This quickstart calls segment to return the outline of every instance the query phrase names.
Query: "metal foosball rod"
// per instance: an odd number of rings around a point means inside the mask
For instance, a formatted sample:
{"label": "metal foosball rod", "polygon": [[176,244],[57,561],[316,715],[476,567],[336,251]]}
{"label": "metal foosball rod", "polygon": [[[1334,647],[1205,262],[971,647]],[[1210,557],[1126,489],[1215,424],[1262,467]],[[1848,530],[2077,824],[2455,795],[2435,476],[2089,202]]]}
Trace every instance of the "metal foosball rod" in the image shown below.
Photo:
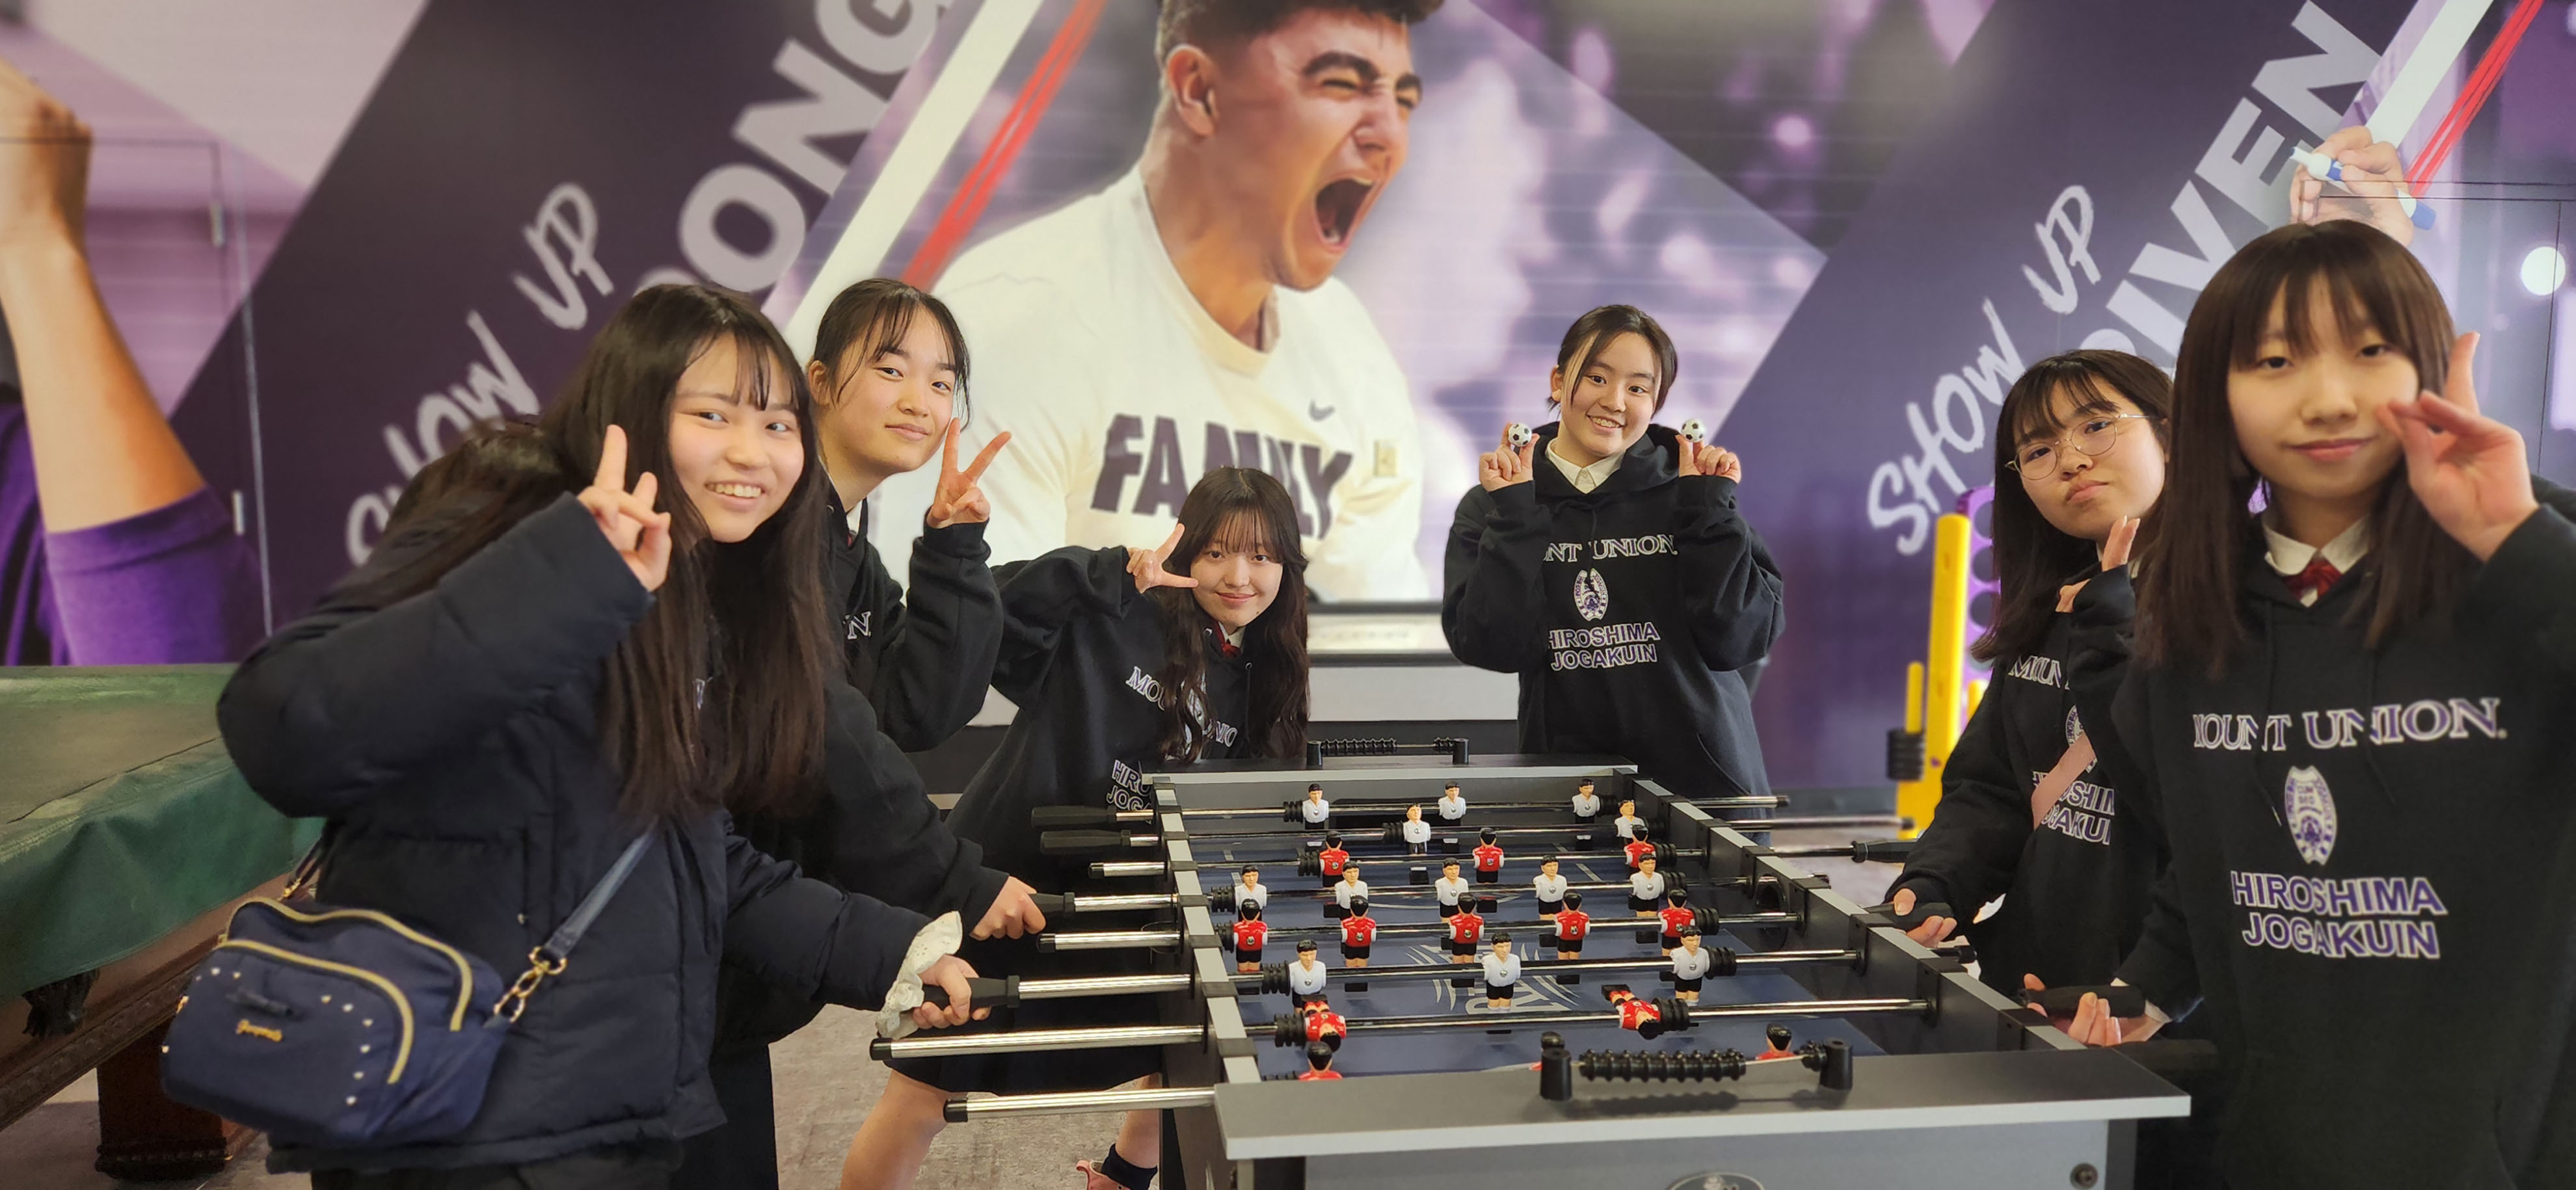
{"label": "metal foosball rod", "polygon": [[[1904,863],[1909,857],[1915,839],[1855,840],[1847,844],[1776,849],[1771,854],[1787,856],[1852,856],[1855,862]],[[1581,863],[1624,858],[1621,850],[1505,854],[1505,864]],[[1428,856],[1356,856],[1344,861],[1349,867],[1382,868],[1422,865]],[[1676,849],[1667,844],[1656,844],[1653,856],[1666,871],[1676,858],[1700,859],[1706,857],[1702,849]],[[1295,861],[1299,876],[1322,875],[1321,857],[1315,851],[1301,852]],[[1439,862],[1466,862],[1455,857],[1443,857]]]}
{"label": "metal foosball rod", "polygon": [[[1051,932],[1039,935],[1037,947],[1040,952],[1177,947],[1183,940],[1180,930],[1169,928],[1125,931]],[[1705,931],[1737,926],[1758,927],[1795,925],[1802,919],[1797,914],[1781,911],[1723,914],[1709,908],[1699,908],[1694,924]],[[1380,925],[1375,932],[1376,937],[1426,937],[1446,934],[1448,925],[1434,922]],[[1277,940],[1339,938],[1339,926],[1272,928],[1267,934]],[[1527,931],[1542,934],[1553,927],[1545,920],[1486,923],[1489,931]],[[1653,918],[1606,918],[1592,923],[1595,930],[1629,929],[1632,925],[1660,928]]]}
{"label": "metal foosball rod", "polygon": [[[1325,824],[1305,824],[1298,801],[1286,801],[1278,811],[1265,807],[1179,809],[1184,820],[1243,821],[1275,820],[1319,830],[1353,825],[1356,819],[1402,819],[1409,807],[1432,805],[1436,798],[1410,802],[1364,803],[1328,803],[1330,816]],[[1031,810],[1031,827],[1039,830],[1098,828],[1153,823],[1165,812],[1148,809],[1119,810],[1106,807],[1050,806]],[[1777,795],[1746,795],[1740,796],[1674,799],[1708,810],[1775,809],[1786,807],[1787,798]],[[1469,802],[1470,809],[1477,813],[1572,811],[1567,803],[1544,801]],[[1580,820],[1576,825],[1591,825],[1597,820]],[[1373,830],[1384,823],[1374,823],[1364,828]]]}
{"label": "metal foosball rod", "polygon": [[[1708,1019],[1773,1018],[1803,1016],[1921,1013],[1929,1010],[1929,1001],[1903,998],[1874,998],[1868,999],[1820,1000],[1733,1005],[1681,1004],[1678,1000],[1660,999],[1654,1002],[1663,1012],[1662,1022],[1669,1029],[1684,1028]],[[1504,1010],[1463,1016],[1363,1018],[1346,1022],[1346,1032],[1431,1032],[1455,1030],[1495,1031],[1500,1029],[1573,1024],[1624,1024],[1620,1012],[1593,1013],[1577,1012],[1526,1013]]]}
{"label": "metal foosball rod", "polygon": [[1212,1107],[1215,1097],[1214,1087],[1179,1087],[1002,1095],[954,1095],[947,1100],[942,1113],[947,1123],[967,1123],[975,1120],[1027,1116],[1121,1113],[1136,1110],[1170,1110]]}
{"label": "metal foosball rod", "polygon": [[[1160,834],[1111,830],[1065,829],[1041,831],[1039,838],[1040,852],[1051,857],[1152,850],[1163,843]],[[1878,815],[1740,820],[1721,820],[1719,825],[1753,833],[1813,829],[1908,828],[1911,819]],[[1320,835],[1248,833],[1193,836],[1193,841],[1214,846],[1248,840],[1299,839],[1302,853],[1313,849],[1302,845],[1319,841]],[[1576,831],[1574,827],[1493,827],[1497,837],[1558,836]],[[1379,840],[1392,845],[1404,845],[1397,828],[1389,827]],[[1461,829],[1435,830],[1435,834],[1452,834],[1464,839],[1477,837],[1483,827],[1471,832]],[[1346,842],[1362,841],[1345,835]],[[1680,854],[1697,855],[1693,850]]]}

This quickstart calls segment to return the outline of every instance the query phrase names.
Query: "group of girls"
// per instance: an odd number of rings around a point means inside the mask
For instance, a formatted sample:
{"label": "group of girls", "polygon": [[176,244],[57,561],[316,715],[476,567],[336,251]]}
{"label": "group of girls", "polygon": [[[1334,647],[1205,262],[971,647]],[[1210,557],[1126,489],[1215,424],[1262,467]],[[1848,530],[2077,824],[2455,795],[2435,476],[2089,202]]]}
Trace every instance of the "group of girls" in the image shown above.
{"label": "group of girls", "polygon": [[2268,1186],[2564,1186],[2576,1177],[2576,1079],[2567,1042],[2576,960],[2570,926],[2576,756],[2559,734],[2576,718],[2576,496],[2530,476],[2521,435],[2479,411],[2471,374],[2476,335],[2458,334],[2430,277],[2404,247],[2367,223],[2289,225],[2253,241],[2215,272],[2188,318],[2172,378],[2129,355],[2084,350],[2042,361],[2017,382],[1999,412],[1992,530],[2001,592],[1992,626],[1975,650],[1997,675],[1945,768],[1942,805],[1895,884],[1889,907],[1919,942],[1971,937],[1987,983],[2009,994],[2055,985],[2136,985],[2147,1015],[2121,1020],[2091,994],[2061,1027],[2092,1045],[2184,1032],[2216,1042],[2221,1069],[2197,1119],[2144,1138],[2141,1184]]}
{"label": "group of girls", "polygon": [[[917,288],[877,279],[837,296],[804,368],[756,309],[719,289],[667,285],[640,292],[601,332],[561,397],[538,423],[484,429],[415,477],[368,562],[244,662],[219,707],[223,733],[253,787],[285,811],[330,819],[317,890],[325,902],[382,910],[505,968],[543,937],[639,834],[653,842],[576,957],[529,999],[473,1126],[435,1143],[347,1152],[280,1146],[271,1160],[330,1187],[774,1186],[776,1170],[766,1048],[832,1002],[881,1011],[880,1028],[976,1027],[966,980],[976,972],[1067,973],[1103,959],[1037,953],[1034,887],[1066,888],[1077,874],[1036,850],[1029,811],[1053,804],[1144,805],[1146,774],[1196,760],[1301,755],[1308,721],[1305,564],[1291,496],[1265,472],[1217,468],[1197,483],[1158,549],[1069,549],[991,568],[977,479],[1004,444],[959,467],[969,354],[946,307]],[[1530,448],[1488,455],[1453,537],[1448,625],[1461,654],[1522,673],[1530,747],[1651,754],[1679,785],[1728,793],[1765,787],[1738,669],[1759,659],[1778,629],[1778,576],[1733,509],[1734,458],[1649,425],[1673,382],[1674,348],[1651,318],[1619,306],[1588,314],[1567,336],[1549,390],[1571,424],[1539,434],[1555,470],[1533,468]],[[901,1062],[847,1155],[845,1187],[910,1185],[954,1092],[1092,1088],[1158,1076],[1153,1050]],[[1673,645],[1639,670],[1661,694],[1604,696],[1596,673],[1547,666],[1549,626],[1587,623],[1564,594],[1542,606],[1517,590],[1562,522],[1666,541],[1666,549],[1604,566],[1621,619]],[[966,725],[991,685],[1020,708],[1003,743],[943,822],[902,750],[931,747]],[[875,485],[936,458],[942,476],[902,591],[868,542],[862,511]],[[1102,1162],[1076,1166],[1093,1188],[1148,1186],[1163,1154],[1159,1115],[1131,1114]],[[1650,739],[1619,721],[1659,696],[1705,711],[1695,740]],[[1123,1006],[1109,1000],[1022,1006],[1014,1026],[1116,1022]]]}
{"label": "group of girls", "polygon": [[[606,1186],[774,1184],[766,1048],[832,1001],[877,1010],[885,1026],[976,1027],[967,976],[1091,971],[1115,958],[1037,953],[1034,888],[1067,888],[1077,875],[1036,850],[1029,811],[1045,805],[1145,805],[1147,773],[1207,759],[1298,756],[1308,727],[1305,564],[1289,494],[1259,470],[1210,471],[1159,548],[1076,548],[988,567],[978,478],[1003,443],[958,466],[969,356],[944,306],[908,285],[871,280],[833,302],[806,367],[740,298],[696,286],[647,289],[615,317],[542,421],[483,432],[417,476],[370,561],[242,665],[219,710],[226,738],[252,786],[287,812],[329,817],[319,896],[387,912],[508,968],[642,832],[655,844],[576,959],[529,1000],[472,1127],[437,1144],[351,1153],[281,1147],[273,1160],[330,1186],[466,1187],[524,1178]],[[2149,1148],[2231,1185],[2539,1184],[2568,1169],[2571,855],[2569,750],[2553,745],[2576,692],[2576,498],[2530,478],[2518,434],[2478,412],[2463,337],[2419,264],[2370,226],[2338,221],[2271,232],[2219,269],[2189,318],[2174,379],[2132,356],[2085,350],[2043,361],[2013,386],[1996,423],[1998,616],[1977,650],[2000,675],[1948,765],[1943,806],[1894,888],[1890,909],[1924,943],[1965,932],[1997,988],[2135,983],[2151,1016],[2116,1021],[2092,998],[2063,1027],[2104,1045],[2174,1026],[2216,1040],[2226,1069],[2218,1119]],[[1519,675],[1523,748],[1623,754],[1685,796],[1765,792],[1745,677],[1781,631],[1781,576],[1735,506],[1740,460],[1653,423],[1673,384],[1677,352],[1653,318],[1615,305],[1576,320],[1548,379],[1557,421],[1483,455],[1450,534],[1442,623],[1459,658]],[[905,1061],[849,1148],[845,1187],[909,1186],[955,1092],[1092,1088],[1157,1077],[1153,1051]],[[943,823],[904,756],[961,729],[991,685],[1019,706],[1012,728]],[[877,483],[937,459],[942,475],[903,594],[868,544],[860,510]],[[1092,1188],[1147,1186],[1164,1153],[1158,1115],[1135,1112],[1086,1178]],[[1109,999],[1022,1006],[1013,1026],[1119,1023],[1131,1008]]]}

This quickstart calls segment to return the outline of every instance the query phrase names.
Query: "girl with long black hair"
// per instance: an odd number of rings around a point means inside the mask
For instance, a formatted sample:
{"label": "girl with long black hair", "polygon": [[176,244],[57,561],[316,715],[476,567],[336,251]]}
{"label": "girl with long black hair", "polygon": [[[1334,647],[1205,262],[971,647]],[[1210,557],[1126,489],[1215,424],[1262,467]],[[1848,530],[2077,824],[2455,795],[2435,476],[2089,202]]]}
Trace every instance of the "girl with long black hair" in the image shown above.
{"label": "girl with long black hair", "polygon": [[[2229,1186],[2565,1185],[2569,947],[2566,862],[2576,808],[2576,751],[2563,746],[2576,704],[2576,542],[2567,492],[2533,482],[2520,434],[2479,412],[2471,375],[2476,336],[2457,335],[2434,282],[2404,249],[2371,226],[2342,221],[2285,227],[2254,240],[2215,272],[2187,321],[2175,372],[2170,478],[2136,576],[2109,571],[2077,597],[2078,620],[2136,595],[2135,657],[2116,693],[2115,730],[2095,742],[2149,824],[2161,829],[2172,856],[2137,947],[2120,971],[2163,1016],[2207,1012],[2230,1090],[2217,1158]],[[2072,1026],[2088,1042],[2134,1039],[2154,1022],[2113,1020],[2090,998]],[[2078,692],[2097,678],[2091,655],[2078,656]]]}
{"label": "girl with long black hair", "polygon": [[1522,751],[1611,753],[1631,758],[1647,774],[1685,798],[1768,793],[1744,669],[1763,659],[1781,629],[1781,579],[1765,546],[1735,508],[1741,465],[1732,453],[1652,423],[1673,385],[1678,355],[1660,324],[1635,307],[1614,304],[1578,317],[1562,339],[1547,400],[1562,416],[1524,443],[1506,442],[1480,459],[1480,483],[1460,500],[1446,554],[1443,626],[1452,651],[1467,664],[1520,675],[1520,744]]}
{"label": "girl with long black hair", "polygon": [[[1211,469],[1188,494],[1173,534],[1156,550],[1064,548],[996,571],[1009,621],[993,685],[1020,708],[1009,733],[950,815],[952,829],[983,846],[987,862],[1042,886],[1064,887],[1081,874],[1080,864],[1040,854],[1029,815],[1041,806],[1082,805],[1129,809],[1151,806],[1147,775],[1204,759],[1302,756],[1308,717],[1306,566],[1292,499],[1276,479],[1254,469]],[[1096,1089],[1159,1076],[1159,1053],[1135,1049],[897,1061],[887,1089],[853,1142],[842,1173],[844,1190],[909,1186],[939,1129],[947,1093]],[[1114,952],[1039,953],[1028,943],[991,939],[964,952],[986,970],[1023,976],[1112,973],[1127,960]],[[1094,1186],[1142,1188],[1161,1160],[1160,1113],[1130,1112],[1107,1159],[1083,1170]],[[1140,1000],[1036,1001],[1016,1008],[1016,1027],[1133,1024]]]}
{"label": "girl with long black hair", "polygon": [[677,1141],[719,1121],[705,1072],[720,957],[813,997],[870,1008],[922,977],[946,987],[952,1006],[913,1010],[917,1023],[962,1023],[969,966],[950,955],[958,927],[805,879],[726,830],[725,807],[774,805],[810,794],[838,732],[825,695],[816,540],[821,503],[808,397],[777,332],[741,298],[703,287],[659,286],[640,293],[604,327],[564,394],[538,425],[490,430],[424,471],[368,563],[241,665],[218,707],[225,741],[252,787],[284,812],[331,819],[318,890],[323,902],[379,910],[514,972],[640,833],[650,846],[569,962],[534,991],[501,1051],[482,1111],[464,1133],[430,1144],[347,1153],[280,1147],[273,1165],[315,1171],[316,1185],[431,1187],[580,1176],[596,1186],[661,1185],[677,1160]]}
{"label": "girl with long black hair", "polygon": [[[1019,937],[1045,928],[1028,883],[985,863],[976,844],[959,839],[941,821],[916,768],[901,752],[933,748],[965,726],[983,703],[1003,634],[1003,612],[982,536],[989,509],[975,482],[1009,436],[1001,435],[962,471],[955,455],[969,365],[965,342],[942,302],[902,281],[878,278],[850,285],[826,307],[806,374],[815,398],[823,512],[819,522],[825,608],[841,665],[826,675],[836,716],[852,726],[829,756],[826,795],[787,806],[744,806],[736,813],[735,829],[765,852],[829,883],[925,913],[958,911],[973,937]],[[719,1025],[709,1073],[728,1122],[690,1140],[677,1190],[775,1190],[778,1164],[769,1046],[807,1025],[821,1010],[813,997],[729,965],[719,984]],[[939,493],[911,555],[909,592],[890,575],[864,531],[865,500],[886,477],[924,467],[944,448]]]}
{"label": "girl with long black hair", "polygon": [[[2014,383],[1997,415],[1991,532],[1999,594],[1991,627],[1970,651],[1993,668],[1993,681],[1942,770],[1942,801],[1892,888],[1891,909],[1919,942],[1934,944],[1959,931],[1975,942],[1984,982],[2013,997],[2034,986],[2104,984],[2138,937],[2152,884],[2161,867],[2160,840],[2121,817],[2120,791],[2095,770],[2093,748],[2063,672],[2077,641],[2071,611],[2077,588],[2104,569],[2126,563],[2140,519],[2153,509],[2165,483],[2164,437],[2171,382],[2147,360],[2117,351],[2081,350],[2039,361]],[[1993,916],[1971,923],[1976,911],[1999,895],[2005,901]]]}

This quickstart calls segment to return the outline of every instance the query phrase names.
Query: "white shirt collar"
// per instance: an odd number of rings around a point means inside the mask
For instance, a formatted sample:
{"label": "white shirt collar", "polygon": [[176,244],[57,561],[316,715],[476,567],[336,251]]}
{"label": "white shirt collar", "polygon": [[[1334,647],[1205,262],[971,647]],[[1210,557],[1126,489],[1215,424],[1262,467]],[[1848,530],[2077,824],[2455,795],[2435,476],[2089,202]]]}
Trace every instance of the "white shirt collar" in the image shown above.
{"label": "white shirt collar", "polygon": [[1588,493],[1596,489],[1616,471],[1623,456],[1614,454],[1587,466],[1578,466],[1556,452],[1555,447],[1562,437],[1551,439],[1545,455],[1579,493]]}
{"label": "white shirt collar", "polygon": [[1231,647],[1240,650],[1247,628],[1225,628],[1220,625],[1220,633],[1226,644]]}
{"label": "white shirt collar", "polygon": [[[2322,547],[2312,547],[2280,533],[2274,526],[2275,517],[2268,509],[2259,520],[2266,539],[2266,561],[2276,573],[2287,577],[2304,571],[2320,555],[2340,573],[2348,575],[2369,549],[2369,519],[2365,516]],[[2310,591],[2302,595],[2302,603],[2314,604],[2319,592]]]}

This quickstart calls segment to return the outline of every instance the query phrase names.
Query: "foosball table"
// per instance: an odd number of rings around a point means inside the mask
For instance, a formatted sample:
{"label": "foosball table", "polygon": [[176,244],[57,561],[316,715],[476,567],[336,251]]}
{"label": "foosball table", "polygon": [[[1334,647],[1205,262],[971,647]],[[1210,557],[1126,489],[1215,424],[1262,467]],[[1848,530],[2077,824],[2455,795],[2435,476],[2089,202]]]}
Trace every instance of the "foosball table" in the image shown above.
{"label": "foosball table", "polygon": [[[952,1099],[952,1123],[1031,1114],[1168,1110],[1164,1172],[1201,1187],[1628,1186],[1664,1188],[2127,1186],[2138,1120],[2189,1114],[2185,1094],[2120,1053],[2083,1048],[1869,910],[1836,894],[1808,863],[1901,858],[1903,843],[1774,849],[1764,831],[1847,823],[1763,817],[1773,798],[1678,798],[1612,757],[1470,757],[1462,747],[1415,755],[1310,758],[1308,765],[1212,764],[1154,778],[1153,811],[1048,810],[1033,824],[1052,853],[1091,853],[1099,888],[1061,897],[1043,948],[1135,950],[1138,974],[981,982],[979,1004],[1090,996],[1134,997],[1137,1024],[1112,1028],[995,1031],[876,1041],[876,1056],[1160,1046],[1165,1074],[1160,1088]],[[1576,814],[1579,784],[1598,802],[1589,818]]]}

